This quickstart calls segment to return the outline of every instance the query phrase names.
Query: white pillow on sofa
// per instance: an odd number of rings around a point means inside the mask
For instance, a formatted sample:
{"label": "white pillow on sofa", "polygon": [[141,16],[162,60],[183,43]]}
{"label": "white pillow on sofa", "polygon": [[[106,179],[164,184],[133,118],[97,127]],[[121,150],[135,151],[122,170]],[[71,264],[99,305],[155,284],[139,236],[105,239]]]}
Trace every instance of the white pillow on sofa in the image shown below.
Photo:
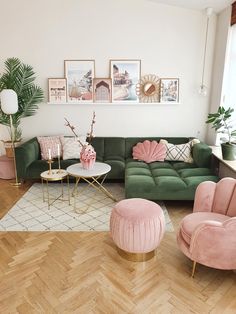
{"label": "white pillow on sofa", "polygon": [[193,163],[193,157],[192,159],[191,149],[194,144],[200,143],[201,142],[197,139],[194,139],[189,142],[188,143],[175,145],[176,144],[167,143],[169,142],[161,138],[160,143],[166,144],[167,151],[165,160],[170,161],[183,161],[187,163]]}
{"label": "white pillow on sofa", "polygon": [[[80,158],[80,154],[82,147],[78,141],[76,137],[61,137],[62,151],[62,156],[63,160],[72,159],[78,159]],[[84,145],[86,142],[86,136],[80,136],[79,139]]]}

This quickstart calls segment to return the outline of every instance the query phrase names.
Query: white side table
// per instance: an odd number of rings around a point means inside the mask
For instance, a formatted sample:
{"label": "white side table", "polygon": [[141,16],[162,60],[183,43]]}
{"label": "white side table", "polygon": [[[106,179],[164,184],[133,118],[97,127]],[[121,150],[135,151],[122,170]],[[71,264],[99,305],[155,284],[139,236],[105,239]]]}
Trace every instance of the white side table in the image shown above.
{"label": "white side table", "polygon": [[215,165],[216,163],[216,168],[218,169],[217,174],[220,178],[227,177],[229,177],[236,178],[236,161],[232,161],[226,160],[223,159],[222,156],[221,148],[217,146],[210,146],[212,149],[212,153],[214,157]]}
{"label": "white side table", "polygon": [[[111,166],[105,163],[99,162],[95,162],[94,167],[90,170],[84,169],[80,163],[75,164],[70,166],[66,169],[68,174],[68,175],[72,176],[76,178],[76,182],[73,190],[74,202],[74,209],[76,212],[76,198],[78,198],[78,195],[82,193],[90,186],[91,186],[95,189],[102,192],[111,199],[116,202],[117,201],[113,195],[103,186],[103,184],[109,171],[111,170]],[[89,184],[87,185],[78,193],[78,185],[80,181],[81,180],[82,180]],[[86,210],[87,210],[90,205],[89,203]],[[102,179],[100,183],[99,179]]]}
{"label": "white side table", "polygon": [[[42,172],[40,176],[41,176],[42,187],[43,195],[43,199],[44,203],[47,199],[48,205],[48,209],[50,209],[50,206],[57,200],[68,201],[70,206],[70,196],[69,179],[68,172],[62,169],[53,169],[51,172],[47,171]],[[54,181],[61,181],[61,194],[55,199],[50,199],[50,196],[48,182],[52,182]],[[64,199],[64,191],[63,182],[65,178],[67,181],[68,195],[68,199]],[[45,197],[44,181],[46,184],[46,191],[47,197]]]}

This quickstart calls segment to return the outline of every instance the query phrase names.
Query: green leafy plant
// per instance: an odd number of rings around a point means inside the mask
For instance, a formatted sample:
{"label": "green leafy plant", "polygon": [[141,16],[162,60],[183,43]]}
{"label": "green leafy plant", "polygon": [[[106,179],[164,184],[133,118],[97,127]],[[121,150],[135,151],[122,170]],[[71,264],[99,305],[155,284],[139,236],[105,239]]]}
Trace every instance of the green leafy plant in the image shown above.
{"label": "green leafy plant", "polygon": [[[8,58],[5,62],[5,72],[0,77],[0,92],[4,89],[11,89],[15,91],[17,95],[18,99],[18,109],[17,113],[13,114],[12,117],[14,129],[14,142],[21,139],[22,132],[20,128],[20,122],[22,118],[34,115],[38,108],[37,104],[43,101],[44,97],[43,90],[39,87],[34,84],[35,78],[35,73],[33,70],[32,66],[23,63],[17,58]],[[9,115],[4,114],[0,108],[0,124],[10,127],[10,120]]]}
{"label": "green leafy plant", "polygon": [[236,129],[233,130],[233,128],[231,118],[232,114],[234,111],[234,109],[229,107],[230,108],[226,109],[222,106],[220,106],[217,112],[208,114],[208,118],[206,122],[206,123],[211,124],[212,124],[212,128],[214,128],[217,133],[222,133],[226,135],[226,143],[233,145],[235,145],[236,143],[232,142],[232,138],[236,136]]}

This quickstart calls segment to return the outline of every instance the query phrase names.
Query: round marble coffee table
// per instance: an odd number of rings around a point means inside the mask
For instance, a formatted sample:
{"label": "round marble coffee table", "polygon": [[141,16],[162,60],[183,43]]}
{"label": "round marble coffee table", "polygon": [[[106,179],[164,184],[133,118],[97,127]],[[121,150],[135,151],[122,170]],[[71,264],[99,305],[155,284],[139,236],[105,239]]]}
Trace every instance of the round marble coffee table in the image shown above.
{"label": "round marble coffee table", "polygon": [[[68,174],[69,175],[76,178],[76,182],[73,191],[72,195],[74,196],[74,210],[77,211],[76,208],[76,198],[77,200],[79,194],[83,193],[89,186],[91,186],[95,189],[102,192],[111,199],[116,202],[117,201],[113,195],[103,186],[103,184],[109,171],[111,170],[111,166],[105,163],[99,162],[95,162],[94,166],[92,169],[88,170],[83,168],[81,163],[79,163],[69,166],[66,170]],[[82,180],[89,184],[87,185],[78,193],[78,185],[80,181],[81,180]],[[90,205],[90,203],[87,207],[87,209]],[[98,180],[101,179],[101,181]],[[81,210],[78,211],[81,212]]]}

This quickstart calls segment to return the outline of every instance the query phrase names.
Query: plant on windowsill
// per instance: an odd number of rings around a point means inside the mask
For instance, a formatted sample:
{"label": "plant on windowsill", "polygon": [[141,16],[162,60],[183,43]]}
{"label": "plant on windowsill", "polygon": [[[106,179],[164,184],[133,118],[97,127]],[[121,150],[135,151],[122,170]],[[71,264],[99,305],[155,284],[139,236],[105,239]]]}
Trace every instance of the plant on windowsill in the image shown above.
{"label": "plant on windowsill", "polygon": [[234,111],[234,109],[229,107],[230,108],[226,109],[222,106],[220,106],[217,112],[208,114],[208,118],[206,122],[206,123],[211,124],[212,124],[212,128],[214,128],[217,133],[221,133],[225,134],[225,138],[222,138],[223,143],[221,143],[222,155],[223,159],[228,160],[236,160],[236,141],[234,141],[236,136],[236,129],[233,129],[231,118],[232,114]]}
{"label": "plant on windowsill", "polygon": [[[17,142],[21,141],[22,137],[22,132],[20,128],[20,123],[22,118],[34,115],[38,108],[37,104],[43,101],[44,97],[44,94],[42,89],[34,84],[35,78],[35,73],[33,70],[32,66],[23,63],[17,58],[8,58],[5,62],[5,72],[0,77],[0,92],[5,89],[11,89],[15,91],[17,95],[18,101],[18,111],[12,115],[13,126],[14,130],[13,135],[13,141]],[[0,123],[8,127],[10,134],[10,119],[9,115],[4,114],[0,107]]]}

